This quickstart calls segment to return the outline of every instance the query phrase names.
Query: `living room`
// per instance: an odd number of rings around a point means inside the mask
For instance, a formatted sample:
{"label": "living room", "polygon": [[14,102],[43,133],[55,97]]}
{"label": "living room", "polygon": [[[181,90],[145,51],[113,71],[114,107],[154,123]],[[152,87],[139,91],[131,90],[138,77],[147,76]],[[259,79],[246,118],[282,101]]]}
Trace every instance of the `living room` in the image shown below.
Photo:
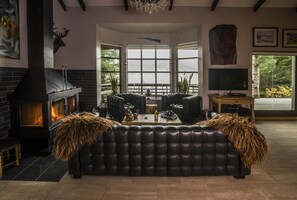
{"label": "living room", "polygon": [[[60,47],[56,53],[51,55],[53,59],[53,67],[60,73],[64,70],[70,83],[77,88],[81,88],[79,95],[79,111],[90,111],[101,104],[100,57],[101,45],[108,45],[121,48],[120,59],[120,86],[119,91],[122,93],[129,92],[129,87],[127,59],[127,49],[131,47],[142,48],[147,47],[152,48],[163,47],[170,49],[172,70],[169,78],[170,92],[177,92],[178,73],[176,48],[196,44],[198,64],[196,82],[199,88],[197,94],[202,97],[202,110],[209,109],[209,94],[216,93],[224,94],[229,90],[209,90],[208,76],[209,69],[220,69],[231,68],[248,69],[248,90],[233,91],[253,96],[252,79],[253,55],[258,54],[284,54],[294,57],[296,66],[297,47],[289,48],[283,46],[283,29],[296,29],[296,0],[293,7],[289,1],[280,7],[273,6],[267,1],[255,11],[252,10],[258,1],[250,2],[246,1],[242,4],[236,5],[229,5],[230,1],[217,1],[218,5],[211,9],[215,1],[210,0],[200,4],[194,1],[173,1],[173,6],[171,10],[166,10],[151,14],[138,13],[134,8],[124,6],[124,1],[110,1],[100,2],[84,0],[85,7],[80,5],[78,1],[63,0],[66,6],[65,10],[59,1],[53,1],[53,17],[54,25],[59,33],[63,33],[63,28],[69,29],[69,33],[62,39],[67,46]],[[290,197],[295,198],[294,193],[279,186],[281,182],[285,180],[285,175],[279,172],[283,170],[288,171],[292,178],[297,176],[292,171],[294,160],[291,155],[296,149],[296,135],[294,135],[294,122],[290,121],[274,122],[266,122],[259,120],[261,113],[256,111],[256,125],[264,132],[268,132],[266,136],[276,149],[271,149],[272,157],[268,163],[280,167],[282,159],[280,155],[285,155],[290,161],[289,167],[265,170],[257,166],[251,176],[245,179],[247,185],[252,186],[253,182],[264,183],[259,191],[255,186],[250,192],[254,192],[262,197],[269,186],[278,188]],[[11,125],[10,104],[6,95],[12,94],[29,67],[28,36],[27,6],[26,1],[19,1],[20,39],[20,57],[16,59],[5,57],[0,57],[1,75],[1,115],[0,138],[7,138]],[[218,25],[235,25],[237,30],[236,41],[237,58],[236,63],[228,64],[211,64],[209,31]],[[193,178],[189,179],[172,179],[168,178],[140,180],[142,179],[105,177],[99,180],[117,184],[121,183],[142,183],[148,186],[152,196],[146,196],[150,199],[158,198],[158,194],[152,192],[157,185],[149,185],[148,182],[158,182],[158,186],[164,198],[171,198],[170,182],[174,182],[172,187],[181,189],[183,187],[173,185],[185,181],[189,187],[194,181],[197,186],[209,189],[203,182],[208,182],[212,184],[219,182],[232,185],[228,192],[232,193],[237,183],[229,178],[223,178],[203,177],[200,182]],[[261,46],[253,45],[253,27],[272,28],[277,28],[278,34],[276,38],[276,45]],[[264,114],[279,118],[283,115],[296,118],[295,103],[293,110],[285,111],[261,112]],[[8,194],[10,184],[21,188],[26,187],[14,182],[1,181],[1,193]],[[279,141],[277,136],[271,133],[282,134],[287,131],[284,136],[287,141]],[[296,181],[289,178],[288,188],[296,188]],[[241,187],[239,195],[246,195],[246,199],[256,196],[248,196]],[[118,190],[128,198],[132,198],[133,193],[125,194],[123,189]],[[267,198],[281,198],[276,192]],[[58,184],[63,187],[78,187],[77,181],[73,186]],[[292,102],[296,102],[296,92],[293,93]],[[64,182],[71,182],[71,178],[65,177]],[[31,186],[43,187],[37,184],[26,183]],[[192,189],[192,198],[197,197]],[[160,40],[160,42],[149,40],[143,38]],[[56,194],[56,198],[62,198],[60,194]],[[162,189],[162,181],[166,182]],[[43,199],[50,198],[41,195]],[[278,180],[277,184],[271,180]],[[139,199],[143,194],[138,194]],[[57,188],[57,185],[49,187]],[[272,129],[282,129],[282,131]],[[272,175],[267,173],[272,171]],[[223,192],[223,188],[218,189]],[[276,126],[283,123],[280,127]]]}

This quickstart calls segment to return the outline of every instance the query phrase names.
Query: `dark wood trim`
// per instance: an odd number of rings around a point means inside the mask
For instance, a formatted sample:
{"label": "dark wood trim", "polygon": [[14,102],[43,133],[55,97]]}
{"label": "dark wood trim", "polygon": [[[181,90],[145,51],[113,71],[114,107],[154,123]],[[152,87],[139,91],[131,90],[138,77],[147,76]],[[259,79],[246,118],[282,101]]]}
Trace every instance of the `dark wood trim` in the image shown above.
{"label": "dark wood trim", "polygon": [[255,12],[261,7],[266,0],[258,0],[258,1],[254,7],[253,10]]}
{"label": "dark wood trim", "polygon": [[128,11],[128,0],[124,0],[124,6],[126,11]]}
{"label": "dark wood trim", "polygon": [[78,0],[79,3],[82,10],[85,11],[86,11],[86,6],[84,2],[84,0]]}
{"label": "dark wood trim", "polygon": [[212,6],[211,7],[211,11],[214,11],[216,8],[219,1],[220,0],[214,0]]}
{"label": "dark wood trim", "polygon": [[174,0],[170,0],[169,12],[170,11],[171,11],[173,7],[173,4]]}
{"label": "dark wood trim", "polygon": [[64,0],[58,0],[58,1],[63,9],[65,12],[66,10],[66,6],[64,2],[62,1]]}

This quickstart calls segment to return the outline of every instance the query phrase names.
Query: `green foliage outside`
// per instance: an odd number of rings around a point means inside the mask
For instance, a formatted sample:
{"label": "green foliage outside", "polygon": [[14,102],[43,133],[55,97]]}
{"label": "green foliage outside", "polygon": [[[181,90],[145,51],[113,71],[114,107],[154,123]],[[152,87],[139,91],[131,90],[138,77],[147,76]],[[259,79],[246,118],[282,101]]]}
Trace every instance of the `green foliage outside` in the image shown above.
{"label": "green foliage outside", "polygon": [[109,76],[106,75],[110,73],[111,72],[117,72],[120,70],[119,67],[119,58],[120,58],[118,49],[102,49],[101,52],[101,82],[102,84],[109,83],[110,83],[110,81]]}
{"label": "green foliage outside", "polygon": [[259,89],[261,98],[288,98],[292,97],[292,56],[269,56],[255,55],[253,62],[254,68],[259,70],[260,78],[259,76],[260,87]]}
{"label": "green foliage outside", "polygon": [[108,79],[111,84],[112,93],[115,94],[119,93],[118,92],[118,85],[119,81],[118,83],[118,78],[116,74],[117,73],[110,73]]}

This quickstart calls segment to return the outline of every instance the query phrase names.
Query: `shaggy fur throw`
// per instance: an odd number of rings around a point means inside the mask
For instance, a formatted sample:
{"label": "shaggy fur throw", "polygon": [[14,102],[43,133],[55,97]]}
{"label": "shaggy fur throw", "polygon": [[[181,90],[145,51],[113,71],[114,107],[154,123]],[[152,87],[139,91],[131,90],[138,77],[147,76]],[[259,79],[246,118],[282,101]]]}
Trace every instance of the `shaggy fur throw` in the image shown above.
{"label": "shaggy fur throw", "polygon": [[211,127],[220,131],[228,136],[228,138],[233,144],[237,152],[241,155],[242,161],[245,166],[250,168],[253,165],[261,162],[265,160],[267,156],[268,152],[268,146],[265,138],[263,134],[257,130],[255,124],[247,122],[245,119],[234,114],[219,114],[209,120],[197,123],[200,125]]}
{"label": "shaggy fur throw", "polygon": [[112,121],[101,117],[98,117],[91,113],[83,112],[82,113],[71,115],[63,119],[61,125],[57,129],[55,138],[54,143],[53,152],[55,159],[65,160],[69,160],[75,153],[77,151],[86,143],[90,144],[96,141],[99,136],[100,136],[110,128],[114,125],[117,125],[117,122]]}

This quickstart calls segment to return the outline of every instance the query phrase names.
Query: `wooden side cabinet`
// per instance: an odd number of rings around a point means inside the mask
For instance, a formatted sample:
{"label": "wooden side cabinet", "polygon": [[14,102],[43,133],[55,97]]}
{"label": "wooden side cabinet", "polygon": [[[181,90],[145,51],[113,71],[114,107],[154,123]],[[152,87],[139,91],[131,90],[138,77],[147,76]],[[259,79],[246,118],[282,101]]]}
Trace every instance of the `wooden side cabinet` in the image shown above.
{"label": "wooden side cabinet", "polygon": [[248,106],[251,112],[251,120],[254,124],[255,120],[254,107],[254,98],[253,98],[249,96],[229,96],[213,94],[209,94],[209,109],[212,110],[213,110],[214,104],[217,104],[217,112],[220,113],[221,113],[223,104],[236,104]]}

